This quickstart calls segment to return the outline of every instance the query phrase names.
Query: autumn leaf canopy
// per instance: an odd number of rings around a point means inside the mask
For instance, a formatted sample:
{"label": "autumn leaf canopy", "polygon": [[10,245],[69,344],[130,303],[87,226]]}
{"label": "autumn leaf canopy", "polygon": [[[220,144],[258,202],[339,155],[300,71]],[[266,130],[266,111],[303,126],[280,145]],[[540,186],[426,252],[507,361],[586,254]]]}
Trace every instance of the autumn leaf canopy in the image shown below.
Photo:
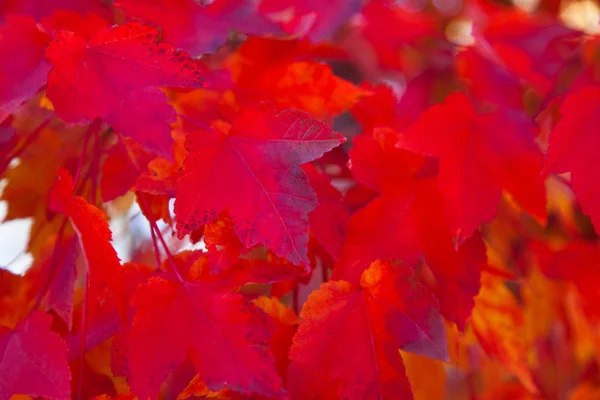
{"label": "autumn leaf canopy", "polygon": [[283,399],[414,400],[509,399],[600,399],[600,4],[594,0],[45,0],[0,0],[0,399]]}

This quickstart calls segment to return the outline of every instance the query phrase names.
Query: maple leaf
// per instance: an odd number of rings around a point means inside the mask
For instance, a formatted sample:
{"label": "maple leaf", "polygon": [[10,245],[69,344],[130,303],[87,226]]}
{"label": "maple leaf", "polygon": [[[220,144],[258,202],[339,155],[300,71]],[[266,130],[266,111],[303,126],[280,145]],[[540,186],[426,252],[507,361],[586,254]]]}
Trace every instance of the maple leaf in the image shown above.
{"label": "maple leaf", "polygon": [[459,242],[472,235],[480,224],[493,219],[503,190],[507,191],[528,211],[543,221],[546,217],[544,178],[541,173],[543,156],[535,142],[535,126],[524,117],[499,110],[490,113],[478,114],[465,94],[455,94],[447,97],[444,104],[433,106],[423,113],[400,140],[397,146],[416,152],[440,158],[439,188],[444,197],[446,212],[452,230]]}
{"label": "maple leaf", "polygon": [[246,0],[220,0],[212,1],[206,5],[202,5],[193,0],[117,0],[115,6],[124,10],[127,15],[160,26],[165,40],[195,56],[214,51],[220,46],[224,44],[232,29],[247,34],[256,34],[275,33],[279,31],[278,26],[257,13],[252,1]]}
{"label": "maple leaf", "polygon": [[71,399],[70,386],[71,375],[67,361],[67,347],[63,339],[56,333],[49,330],[53,319],[50,315],[40,312],[35,312],[29,317],[19,322],[14,330],[4,326],[0,327],[0,373],[0,399],[10,399],[13,395],[22,394],[50,399]]}
{"label": "maple leaf", "polygon": [[600,139],[596,133],[595,129],[597,117],[597,110],[600,105],[600,90],[596,87],[587,87],[566,97],[560,108],[561,118],[554,128],[549,139],[549,145],[544,170],[551,173],[562,173],[571,172],[571,184],[584,212],[589,215],[596,230],[600,233],[600,191],[597,183],[600,178],[600,169],[597,165],[598,149],[600,145]]}
{"label": "maple leaf", "polygon": [[255,393],[275,397],[282,395],[281,381],[274,367],[274,361],[269,349],[269,330],[265,314],[242,297],[221,286],[200,280],[178,281],[167,276],[151,278],[132,295],[131,303],[137,310],[128,334],[129,348],[129,365],[133,390],[142,398],[156,398],[161,385],[168,375],[190,354],[200,378],[211,391],[227,388],[247,394]]}
{"label": "maple leaf", "polygon": [[180,180],[175,205],[178,236],[182,238],[186,234],[216,219],[220,212],[226,209],[234,223],[235,231],[246,248],[262,242],[278,256],[287,258],[290,262],[308,264],[307,252],[308,232],[308,213],[315,208],[317,199],[299,165],[315,159],[346,140],[338,133],[333,131],[323,123],[312,118],[300,111],[289,110],[278,112],[272,107],[264,105],[242,110],[228,132],[217,130],[211,132],[201,129],[191,132],[188,138],[189,155],[184,164],[183,174]]}
{"label": "maple leaf", "polygon": [[[375,262],[363,274],[358,287],[344,281],[333,281],[323,284],[320,289],[311,294],[301,313],[302,320],[290,351],[291,364],[288,373],[288,389],[293,399],[301,399],[326,393],[337,398],[361,399],[366,398],[391,399],[400,398],[412,398],[409,384],[398,348],[418,354],[444,360],[448,358],[446,339],[443,321],[437,310],[437,302],[434,295],[414,280],[412,270],[408,267],[385,262]],[[342,358],[346,359],[344,363],[338,362]],[[352,353],[352,358],[343,358]]]}
{"label": "maple leaf", "polygon": [[476,18],[473,30],[475,38],[490,47],[503,63],[509,71],[529,82],[539,93],[544,94],[553,87],[557,74],[570,56],[574,54],[578,49],[581,33],[571,29],[555,18],[551,18],[546,15],[540,14],[531,15],[518,10],[508,10],[495,12],[482,18]]}
{"label": "maple leaf", "polygon": [[112,234],[103,212],[80,196],[72,196],[73,180],[65,170],[60,169],[56,183],[50,195],[50,208],[69,217],[78,237],[86,262],[90,288],[90,296],[98,301],[90,304],[92,310],[89,314],[93,315],[94,308],[105,301],[107,297],[106,288],[110,292],[116,301],[117,306],[122,316],[126,315],[126,306],[124,296],[124,283],[122,277],[123,272],[120,261],[111,243]]}
{"label": "maple leaf", "polygon": [[17,109],[19,105],[34,95],[42,86],[50,69],[50,64],[44,59],[44,52],[50,41],[49,37],[38,29],[34,20],[28,17],[20,15],[11,15],[6,18],[6,24],[0,27],[0,56],[4,60],[0,65],[0,122]]}
{"label": "maple leaf", "polygon": [[341,279],[354,283],[358,282],[362,273],[374,261],[380,258],[401,260],[411,266],[416,266],[423,258],[427,263],[437,282],[434,286],[440,302],[443,315],[462,328],[473,307],[473,298],[479,290],[479,269],[486,261],[485,247],[480,236],[475,235],[456,249],[443,210],[443,200],[436,187],[436,180],[432,179],[436,172],[436,165],[422,156],[395,147],[400,134],[388,129],[377,129],[372,137],[362,135],[355,138],[350,161],[352,172],[359,181],[382,194],[353,214],[347,223],[345,240],[334,268],[332,279]]}
{"label": "maple leaf", "polygon": [[[443,31],[438,28],[435,16],[426,12],[416,13],[406,10],[400,3],[383,0],[371,1],[362,8],[361,13],[362,20],[361,33],[368,42],[376,54],[376,62],[384,67],[402,70],[405,66],[398,54],[404,47],[417,45],[421,41],[428,40],[434,40],[438,43],[443,43]],[[400,25],[404,29],[397,29]]]}
{"label": "maple leaf", "polygon": [[[598,102],[599,39],[569,29],[568,15],[582,2],[547,1],[530,14],[510,1],[466,0],[456,9],[442,1],[413,13],[418,1],[216,0],[0,0],[0,162],[2,199],[7,203],[5,220],[33,218],[26,251],[34,262],[22,277],[0,268],[0,399],[24,395],[39,398],[95,398],[99,400],[145,398],[301,399],[308,398],[459,398],[468,393],[482,398],[593,397],[597,380],[598,237],[578,206],[600,227],[600,170],[594,165],[600,142],[593,130]],[[133,198],[101,203],[135,190],[142,216],[152,224],[153,238],[130,241],[132,263],[120,266],[103,209],[123,217]],[[190,243],[164,237],[154,222],[162,218],[173,229],[171,208],[174,197],[177,235],[190,234]],[[341,135],[311,117],[335,124],[337,130],[355,138],[350,153]],[[454,364],[469,373],[448,375],[446,341]],[[206,247],[206,251],[169,252],[190,245]],[[87,269],[77,278],[80,252]],[[544,166],[540,149],[550,139]],[[77,171],[76,185],[63,170]],[[568,174],[545,180],[547,173]],[[294,312],[304,302],[301,319]]]}
{"label": "maple leaf", "polygon": [[86,123],[100,116],[116,130],[133,139],[145,147],[167,157],[172,157],[172,141],[168,124],[176,120],[175,111],[166,103],[167,97],[158,87],[198,88],[203,86],[205,67],[200,61],[192,60],[185,52],[176,50],[172,45],[157,41],[158,31],[154,28],[136,23],[129,23],[124,25],[102,28],[89,41],[73,32],[63,31],[56,34],[45,54],[53,66],[48,78],[47,96],[52,102],[58,116],[68,123]]}
{"label": "maple leaf", "polygon": [[362,97],[370,93],[335,75],[330,66],[323,63],[312,62],[303,59],[310,57],[310,53],[303,56],[302,51],[309,53],[312,49],[303,42],[295,40],[283,40],[255,37],[245,41],[227,62],[228,68],[232,73],[235,84],[233,88],[236,98],[242,105],[262,101],[274,102],[284,108],[296,108],[310,113],[313,117],[320,118],[335,116],[348,109]]}
{"label": "maple leaf", "polygon": [[[294,62],[286,67],[278,78],[267,73],[270,81],[276,85],[273,89],[273,100],[285,107],[296,108],[306,111],[318,118],[337,115],[348,109],[360,98],[368,93],[349,82],[336,76],[328,65],[308,62]],[[264,81],[262,97],[269,85]],[[272,100],[267,97],[262,100]]]}
{"label": "maple leaf", "polygon": [[332,277],[336,279],[344,279],[355,282],[362,272],[373,261],[380,257],[402,260],[410,265],[416,265],[423,257],[438,282],[438,295],[445,316],[462,327],[473,306],[473,297],[477,294],[479,287],[479,266],[485,262],[485,249],[479,235],[469,239],[456,251],[448,227],[443,225],[442,202],[440,196],[430,184],[414,192],[405,196],[382,196],[370,203],[351,217],[347,226],[347,235]]}

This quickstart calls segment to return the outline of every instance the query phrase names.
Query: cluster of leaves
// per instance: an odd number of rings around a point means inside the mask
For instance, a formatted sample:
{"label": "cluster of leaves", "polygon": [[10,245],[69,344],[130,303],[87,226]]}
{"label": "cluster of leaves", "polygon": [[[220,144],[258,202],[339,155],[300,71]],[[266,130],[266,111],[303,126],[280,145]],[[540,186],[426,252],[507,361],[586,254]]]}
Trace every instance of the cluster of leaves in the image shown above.
{"label": "cluster of leaves", "polygon": [[[528,13],[507,2],[476,0],[428,3],[416,12],[408,1],[217,0],[204,3],[193,0],[10,0],[0,3],[0,172],[5,183],[1,198],[8,205],[5,221],[28,218],[33,221],[27,248],[34,262],[23,276],[0,269],[0,400],[19,394],[50,399],[217,398],[331,399],[600,398],[599,242],[600,217],[600,130],[600,38],[566,27],[559,19],[567,1],[545,1]],[[108,217],[125,219],[133,204],[140,209],[150,235],[132,241],[128,262],[120,260],[113,246]]]}

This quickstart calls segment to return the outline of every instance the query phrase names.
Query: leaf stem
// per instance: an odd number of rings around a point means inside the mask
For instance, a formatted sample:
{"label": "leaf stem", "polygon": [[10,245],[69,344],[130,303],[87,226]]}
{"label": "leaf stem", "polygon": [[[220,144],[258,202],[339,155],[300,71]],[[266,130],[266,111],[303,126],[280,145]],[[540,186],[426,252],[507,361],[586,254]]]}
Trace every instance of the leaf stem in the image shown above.
{"label": "leaf stem", "polygon": [[[177,267],[174,259],[161,232],[153,218],[147,218],[151,226],[151,230],[153,230],[161,243],[164,250],[167,258],[172,269],[178,280],[182,283],[186,282],[183,277],[179,271]],[[142,209],[148,212],[149,208],[148,204],[142,192],[137,192],[137,198],[140,200]]]}
{"label": "leaf stem", "polygon": [[150,229],[152,242],[155,254],[156,260],[157,268],[160,268],[161,264],[161,258],[160,251],[158,247],[157,239],[156,234],[151,224],[150,225]]}

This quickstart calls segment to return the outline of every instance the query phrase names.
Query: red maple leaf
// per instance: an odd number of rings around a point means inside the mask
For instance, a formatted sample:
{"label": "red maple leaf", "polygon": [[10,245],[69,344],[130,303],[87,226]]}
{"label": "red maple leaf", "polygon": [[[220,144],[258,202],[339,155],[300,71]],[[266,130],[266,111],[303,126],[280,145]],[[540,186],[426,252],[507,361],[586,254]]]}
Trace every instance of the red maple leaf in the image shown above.
{"label": "red maple leaf", "polygon": [[479,290],[479,267],[486,262],[485,248],[480,236],[475,236],[464,243],[457,250],[444,214],[443,200],[436,187],[436,166],[431,159],[394,147],[400,135],[386,128],[375,131],[374,137],[362,136],[355,138],[351,156],[351,168],[357,179],[382,194],[351,216],[346,227],[346,237],[331,278],[357,283],[361,275],[373,261],[381,258],[400,260],[414,267],[423,259],[431,269],[437,283],[436,290],[444,316],[463,327],[473,306],[473,298]]}
{"label": "red maple leaf", "polygon": [[[591,2],[548,0],[531,12],[508,0],[421,1],[417,0],[0,0],[0,196],[7,211],[3,222],[32,224],[24,252],[12,261],[12,225],[0,226],[0,400],[24,395],[32,398],[160,399],[413,399],[476,397],[484,399],[526,396],[573,399],[598,397],[598,324],[600,233],[600,139],[596,127],[600,122],[600,35],[588,34],[587,9]],[[21,275],[11,273],[30,259],[32,267]],[[114,246],[109,222],[121,228]],[[499,372],[507,385],[485,378]],[[128,262],[122,265],[115,248],[118,244]]]}
{"label": "red maple leaf", "polygon": [[597,163],[600,145],[600,138],[597,133],[596,124],[598,117],[597,111],[600,106],[600,90],[596,87],[587,87],[568,96],[561,105],[560,110],[562,117],[553,130],[549,140],[549,146],[544,169],[548,172],[561,174],[562,173],[571,172],[571,184],[584,212],[589,215],[596,230],[600,230],[600,187],[598,183],[600,179],[600,169]]}
{"label": "red maple leaf", "polygon": [[111,243],[112,235],[104,213],[81,197],[72,195],[73,181],[67,172],[61,169],[56,183],[50,195],[50,208],[69,217],[78,237],[86,261],[90,292],[89,295],[95,300],[90,303],[91,307],[90,313],[93,317],[95,307],[100,306],[109,297],[113,297],[122,316],[126,315],[126,305],[124,297],[125,289],[122,276],[123,272],[121,264],[116,252]]}
{"label": "red maple leaf", "polygon": [[258,14],[253,2],[248,0],[218,0],[209,2],[205,5],[201,5],[198,1],[190,0],[117,0],[115,6],[124,10],[127,15],[139,20],[160,26],[166,41],[175,45],[196,56],[209,52],[213,52],[220,46],[224,44],[232,29],[247,34],[256,34],[275,33],[279,31],[276,24]]}
{"label": "red maple leaf", "polygon": [[0,55],[4,61],[0,65],[0,122],[16,110],[19,105],[34,95],[45,82],[50,66],[44,57],[44,52],[51,39],[37,28],[34,20],[28,17],[20,15],[9,15],[6,20],[6,24],[0,27]]}
{"label": "red maple leaf", "polygon": [[[446,337],[443,320],[437,310],[437,301],[434,295],[414,280],[412,270],[408,267],[387,262],[375,262],[362,275],[359,287],[344,281],[334,281],[323,284],[320,289],[311,294],[300,315],[302,320],[290,351],[291,364],[288,373],[288,389],[292,398],[301,399],[327,393],[333,398],[361,399],[366,398],[393,399],[410,397],[411,390],[398,349],[443,360],[448,360]],[[340,364],[340,358],[346,361]]]}
{"label": "red maple leaf", "polygon": [[220,212],[226,208],[234,224],[235,230],[245,247],[251,247],[258,243],[263,243],[277,255],[297,264],[307,263],[308,213],[316,207],[316,196],[309,186],[307,177],[300,168],[301,164],[314,160],[346,140],[320,121],[310,118],[305,112],[290,110],[278,112],[270,106],[242,109],[228,132],[216,127],[213,131],[198,129],[189,134],[187,145],[190,153],[184,164],[183,175],[180,180],[175,207],[178,234],[180,238],[203,225],[216,219]]}
{"label": "red maple leaf", "polygon": [[202,268],[190,273],[191,278],[181,281],[170,275],[151,278],[139,287],[132,297],[131,302],[136,311],[127,339],[129,348],[129,368],[132,386],[138,396],[156,398],[161,385],[167,377],[189,354],[200,377],[210,390],[218,390],[225,387],[247,394],[255,393],[273,397],[282,395],[282,384],[274,365],[274,360],[269,347],[270,329],[267,315],[238,294],[231,292],[231,286],[207,275],[208,266],[203,258],[191,268]]}
{"label": "red maple leaf", "polygon": [[[383,67],[398,69],[402,70],[405,66],[402,59],[399,55],[404,47],[417,45],[420,41],[433,40],[437,43],[443,43],[443,32],[439,27],[434,14],[424,12],[418,13],[412,12],[403,7],[401,3],[384,0],[376,0],[368,2],[362,9],[360,28],[361,33],[368,42],[376,54],[376,62]],[[402,25],[402,29],[397,28]]]}
{"label": "red maple leaf", "polygon": [[303,41],[253,37],[244,42],[229,59],[227,63],[235,84],[232,89],[240,105],[250,105],[261,101],[272,102],[283,108],[292,108],[308,112],[313,117],[322,119],[338,115],[349,108],[368,92],[335,75],[330,66],[323,63],[306,61],[316,49]]}
{"label": "red maple leaf", "polygon": [[568,28],[558,20],[543,14],[530,14],[517,10],[498,10],[487,15],[481,14],[475,18],[473,33],[478,41],[490,47],[507,68],[511,72],[530,83],[540,94],[544,94],[555,85],[553,81],[557,79],[557,74],[565,63],[577,50],[581,33]]}
{"label": "red maple leaf", "polygon": [[473,307],[473,298],[479,290],[479,274],[480,266],[485,263],[485,248],[480,236],[476,235],[465,241],[457,252],[447,226],[443,221],[442,199],[430,182],[414,192],[396,196],[382,196],[374,200],[351,217],[347,226],[347,235],[332,277],[355,282],[369,264],[380,257],[402,260],[410,265],[417,265],[422,258],[431,269],[438,283],[436,291],[445,317],[463,327]]}
{"label": "red maple leaf", "polygon": [[45,53],[53,67],[48,78],[47,95],[54,105],[57,115],[65,121],[75,123],[89,122],[97,117],[101,117],[119,132],[138,141],[141,145],[169,157],[173,154],[169,124],[176,121],[175,111],[166,103],[167,97],[158,87],[198,88],[203,86],[205,68],[201,62],[190,58],[186,53],[176,50],[172,45],[157,41],[159,33],[155,28],[135,23],[100,29],[89,41],[73,32],[63,31],[55,34],[54,39]]}
{"label": "red maple leaf", "polygon": [[67,347],[64,340],[56,333],[49,330],[53,319],[50,315],[40,312],[35,312],[29,317],[20,322],[14,330],[3,326],[0,327],[0,379],[0,399],[10,399],[13,395],[22,394],[50,399],[65,400],[71,398],[70,387],[71,374],[67,360]]}
{"label": "red maple leaf", "polygon": [[528,211],[542,220],[546,219],[544,178],[541,173],[543,156],[535,140],[535,127],[528,118],[499,109],[490,113],[478,113],[464,94],[455,94],[447,97],[444,104],[433,106],[423,113],[400,140],[398,146],[403,148],[439,158],[439,188],[444,197],[446,213],[453,233],[460,242],[471,236],[481,223],[491,221],[495,216],[502,191],[507,191]]}

